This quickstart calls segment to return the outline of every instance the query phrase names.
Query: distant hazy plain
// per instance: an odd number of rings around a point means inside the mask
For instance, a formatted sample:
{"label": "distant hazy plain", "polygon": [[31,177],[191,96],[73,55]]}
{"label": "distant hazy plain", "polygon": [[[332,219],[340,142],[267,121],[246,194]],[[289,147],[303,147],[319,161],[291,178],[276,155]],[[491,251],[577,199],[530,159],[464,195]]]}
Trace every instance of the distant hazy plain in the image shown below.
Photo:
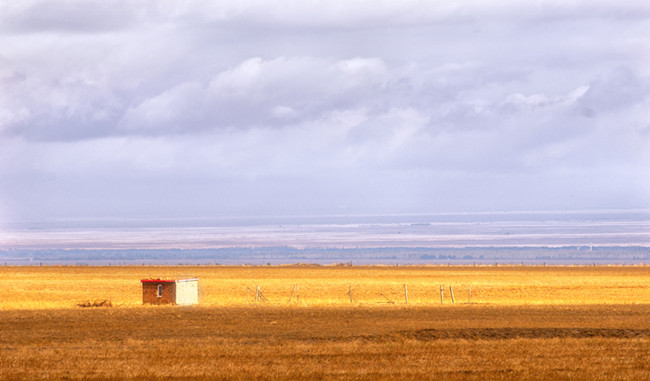
{"label": "distant hazy plain", "polygon": [[441,247],[533,247],[583,246],[587,248],[602,246],[650,246],[650,210],[631,211],[491,213],[419,215],[287,216],[257,216],[185,219],[150,220],[145,219],[111,220],[16,221],[3,228],[0,237],[0,249],[184,249],[287,246],[294,248],[324,248]]}

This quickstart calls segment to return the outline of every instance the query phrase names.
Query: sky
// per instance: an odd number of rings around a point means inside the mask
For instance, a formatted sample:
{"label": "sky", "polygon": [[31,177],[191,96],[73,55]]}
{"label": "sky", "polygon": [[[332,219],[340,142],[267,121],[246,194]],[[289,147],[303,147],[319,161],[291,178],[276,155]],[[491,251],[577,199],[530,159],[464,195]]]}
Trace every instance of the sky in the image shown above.
{"label": "sky", "polygon": [[185,218],[236,215],[336,215],[650,208],[650,3],[644,0],[616,1],[433,1],[335,1],[130,1],[0,0],[0,223],[22,220],[117,218]]}

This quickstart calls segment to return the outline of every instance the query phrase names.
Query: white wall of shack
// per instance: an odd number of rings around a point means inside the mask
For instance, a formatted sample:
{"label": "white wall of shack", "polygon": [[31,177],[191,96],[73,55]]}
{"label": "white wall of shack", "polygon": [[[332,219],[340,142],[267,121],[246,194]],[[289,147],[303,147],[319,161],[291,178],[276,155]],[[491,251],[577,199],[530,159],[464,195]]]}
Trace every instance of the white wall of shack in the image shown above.
{"label": "white wall of shack", "polygon": [[189,305],[198,304],[198,281],[184,281],[176,283],[176,305]]}

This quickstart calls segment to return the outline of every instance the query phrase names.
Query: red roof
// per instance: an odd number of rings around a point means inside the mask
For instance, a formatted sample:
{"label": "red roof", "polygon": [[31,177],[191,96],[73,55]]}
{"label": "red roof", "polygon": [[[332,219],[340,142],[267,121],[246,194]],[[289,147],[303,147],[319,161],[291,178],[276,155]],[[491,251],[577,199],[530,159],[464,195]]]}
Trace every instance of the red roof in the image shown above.
{"label": "red roof", "polygon": [[161,283],[171,283],[187,281],[198,281],[198,278],[190,278],[188,279],[182,279],[178,280],[168,279],[142,279],[141,282]]}

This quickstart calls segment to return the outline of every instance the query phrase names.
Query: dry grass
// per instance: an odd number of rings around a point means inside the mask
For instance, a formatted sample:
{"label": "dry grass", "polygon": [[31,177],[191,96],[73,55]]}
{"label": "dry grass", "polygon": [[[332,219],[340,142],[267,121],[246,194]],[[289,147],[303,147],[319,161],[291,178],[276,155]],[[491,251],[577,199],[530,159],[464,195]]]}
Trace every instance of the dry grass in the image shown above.
{"label": "dry grass", "polygon": [[[640,267],[498,267],[360,267],[344,268],[310,267],[0,267],[3,291],[0,295],[0,380],[43,379],[228,379],[237,380],[260,379],[412,379],[517,380],[521,379],[650,380],[650,284],[650,268]],[[195,307],[141,306],[140,278],[199,276],[202,305]],[[439,285],[454,286],[458,304],[440,306]],[[115,308],[78,308],[75,304],[97,299],[110,300]],[[251,304],[248,289],[259,285],[270,303]],[[287,304],[294,284],[299,284],[301,303]],[[472,284],[472,304],[463,304],[467,285]],[[402,286],[408,284],[410,305],[404,305]],[[350,304],[347,292],[351,284],[357,302]],[[387,305],[382,294],[397,303]]]}
{"label": "dry grass", "polygon": [[0,379],[199,379],[203,378],[232,379],[432,379],[442,378],[467,379],[528,379],[641,380],[650,378],[650,326],[648,305],[608,306],[491,306],[467,305],[454,308],[419,307],[401,308],[348,307],[339,308],[235,307],[73,309],[0,312],[1,350]]}
{"label": "dry grass", "polygon": [[0,309],[67,308],[89,300],[106,299],[119,306],[138,306],[142,302],[140,279],[150,277],[181,277],[196,276],[200,278],[201,304],[208,306],[247,306],[253,299],[252,291],[258,284],[271,305],[287,305],[294,285],[299,284],[300,301],[302,306],[337,306],[350,304],[348,293],[351,286],[354,304],[382,306],[389,300],[399,304],[404,303],[403,284],[407,284],[410,304],[419,305],[440,305],[440,284],[445,285],[445,303],[451,303],[449,286],[453,286],[456,302],[467,302],[469,285],[472,286],[471,302],[503,305],[554,304],[607,304],[650,303],[650,267],[449,267],[445,266],[419,267],[194,267],[188,266],[165,267],[0,267],[0,277],[5,280],[0,298]]}

